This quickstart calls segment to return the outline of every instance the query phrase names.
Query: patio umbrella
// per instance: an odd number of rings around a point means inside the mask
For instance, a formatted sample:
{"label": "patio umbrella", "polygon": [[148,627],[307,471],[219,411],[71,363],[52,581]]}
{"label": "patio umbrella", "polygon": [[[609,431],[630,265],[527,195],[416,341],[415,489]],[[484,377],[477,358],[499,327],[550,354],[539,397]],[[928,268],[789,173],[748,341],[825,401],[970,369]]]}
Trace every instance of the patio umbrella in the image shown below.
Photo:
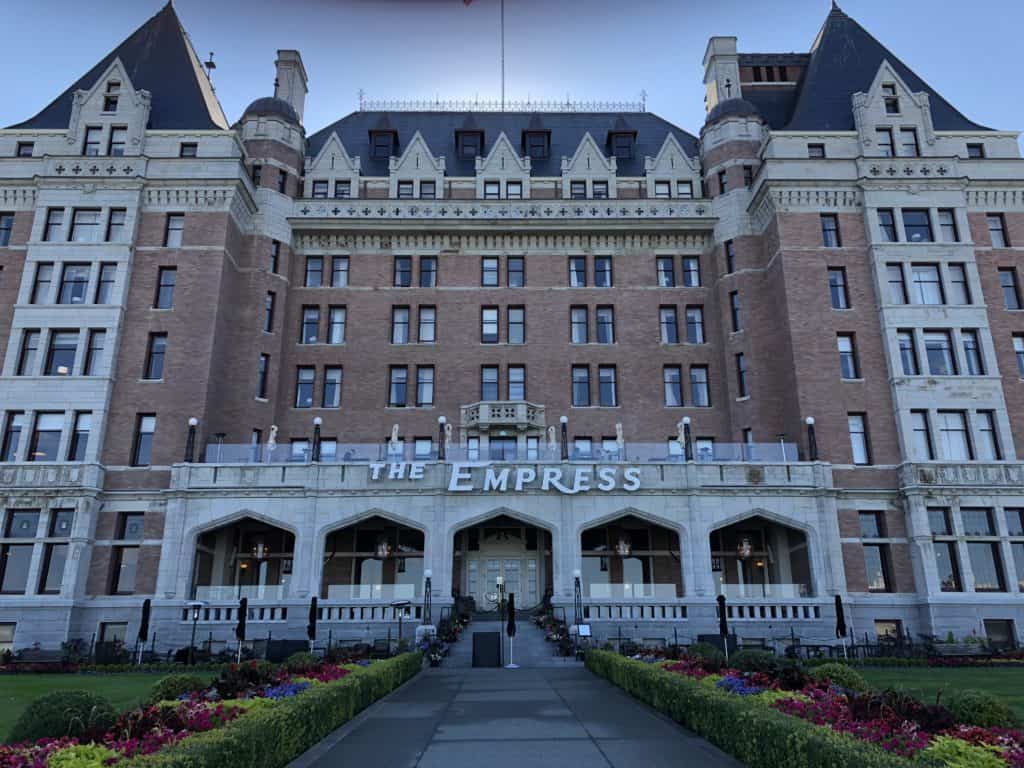
{"label": "patio umbrella", "polygon": [[147,598],[143,601],[139,628],[137,636],[137,643],[139,647],[138,661],[141,665],[144,646],[149,638],[149,631],[151,607],[151,600]]}
{"label": "patio umbrella", "polygon": [[516,633],[515,610],[514,593],[509,593],[507,602],[508,618],[506,628],[506,633],[509,638],[509,664],[505,666],[508,669],[515,669],[519,666],[513,663],[512,654],[512,641]]}
{"label": "patio umbrella", "polygon": [[242,597],[239,602],[238,611],[238,619],[235,630],[235,635],[238,642],[237,660],[240,662],[242,644],[245,640],[247,615],[248,611],[248,601],[246,597]]}
{"label": "patio umbrella", "polygon": [[844,654],[844,659],[846,656],[846,647],[845,638],[847,634],[847,625],[846,625],[844,609],[841,596],[838,593],[835,597],[836,627],[835,631],[837,638],[842,638],[842,642]]}
{"label": "patio umbrella", "polygon": [[307,631],[307,636],[310,642],[310,647],[311,651],[315,641],[318,615],[317,608],[317,596],[312,596],[310,604]]}
{"label": "patio umbrella", "polygon": [[729,650],[728,645],[728,628],[726,610],[726,596],[721,594],[717,597],[719,617],[719,632],[722,637],[726,660],[728,661]]}

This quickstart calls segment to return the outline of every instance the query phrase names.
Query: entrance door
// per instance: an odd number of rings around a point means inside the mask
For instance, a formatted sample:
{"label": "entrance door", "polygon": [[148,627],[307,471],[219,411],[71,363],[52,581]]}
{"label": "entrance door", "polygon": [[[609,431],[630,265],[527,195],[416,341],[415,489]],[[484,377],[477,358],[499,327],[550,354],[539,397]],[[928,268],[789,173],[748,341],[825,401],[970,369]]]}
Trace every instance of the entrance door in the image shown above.
{"label": "entrance door", "polygon": [[531,607],[539,602],[537,575],[538,566],[536,557],[490,557],[484,556],[469,559],[467,578],[467,592],[474,597],[478,610],[491,610],[496,607],[492,597],[497,594],[498,576],[504,579],[506,595],[513,592],[516,596],[516,604],[521,607]]}

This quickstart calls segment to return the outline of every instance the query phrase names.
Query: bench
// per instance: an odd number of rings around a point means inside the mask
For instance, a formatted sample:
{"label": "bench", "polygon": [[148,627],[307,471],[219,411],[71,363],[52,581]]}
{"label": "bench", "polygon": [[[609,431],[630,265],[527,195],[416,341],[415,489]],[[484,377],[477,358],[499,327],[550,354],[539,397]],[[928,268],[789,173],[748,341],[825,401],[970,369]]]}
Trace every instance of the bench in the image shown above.
{"label": "bench", "polygon": [[43,666],[62,666],[65,662],[65,656],[63,650],[48,650],[33,648],[26,648],[17,652],[11,662],[12,666],[28,665]]}
{"label": "bench", "polygon": [[932,647],[937,656],[950,657],[966,656],[969,657],[990,656],[991,652],[981,643],[937,643]]}

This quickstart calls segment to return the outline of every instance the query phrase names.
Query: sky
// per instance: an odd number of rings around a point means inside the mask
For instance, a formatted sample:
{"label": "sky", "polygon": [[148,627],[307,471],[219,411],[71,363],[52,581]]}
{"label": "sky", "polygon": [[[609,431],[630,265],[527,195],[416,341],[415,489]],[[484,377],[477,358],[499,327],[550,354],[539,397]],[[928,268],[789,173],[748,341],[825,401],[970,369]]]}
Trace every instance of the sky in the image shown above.
{"label": "sky", "polygon": [[[500,91],[498,0],[375,0],[174,0],[174,5],[201,58],[215,52],[214,84],[228,119],[233,123],[252,99],[272,94],[276,49],[293,47],[301,51],[310,80],[304,122],[309,135],[357,108],[360,88],[368,99],[497,99]],[[505,63],[507,99],[637,101],[645,91],[647,109],[697,135],[704,120],[702,55],[710,35],[736,35],[740,52],[807,52],[827,15],[831,0],[627,0],[505,0]],[[1019,31],[1024,25],[1024,3],[1016,0],[841,0],[839,5],[973,121],[999,129],[1024,130],[1024,100],[1019,95]],[[6,15],[0,66],[19,75],[5,80],[5,99],[0,102],[0,125],[10,125],[33,115],[162,7],[164,0],[32,0],[32,12]]]}

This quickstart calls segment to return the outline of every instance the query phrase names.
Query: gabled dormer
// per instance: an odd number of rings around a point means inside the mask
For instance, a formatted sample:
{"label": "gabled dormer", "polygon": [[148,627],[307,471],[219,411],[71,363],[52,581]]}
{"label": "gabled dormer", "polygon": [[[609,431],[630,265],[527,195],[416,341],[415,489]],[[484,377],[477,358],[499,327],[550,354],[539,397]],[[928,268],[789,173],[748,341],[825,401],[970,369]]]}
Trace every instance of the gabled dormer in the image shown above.
{"label": "gabled dormer", "polygon": [[544,160],[551,156],[551,132],[538,114],[533,114],[526,127],[521,133],[521,148],[522,154],[534,160]]}
{"label": "gabled dormer", "polygon": [[417,131],[400,157],[391,156],[389,166],[389,190],[391,198],[420,198],[429,199],[442,198],[445,172],[445,156],[434,157],[421,133]]}
{"label": "gabled dormer", "polygon": [[700,196],[700,167],[697,158],[688,157],[673,133],[669,132],[655,157],[646,156],[643,160],[646,180],[647,198],[675,198],[686,199]]}
{"label": "gabled dormer", "polygon": [[854,119],[863,154],[870,157],[910,157],[931,155],[936,143],[928,92],[912,92],[888,60],[884,60],[867,92],[854,93],[852,97]]}
{"label": "gabled dormer", "polygon": [[318,154],[313,158],[306,158],[304,197],[317,198],[335,198],[342,199],[359,197],[359,184],[361,169],[361,158],[350,156],[336,132],[332,132]]}
{"label": "gabled dormer", "polygon": [[572,157],[562,157],[561,166],[562,174],[562,198],[567,199],[599,199],[616,197],[616,177],[617,165],[615,157],[607,157],[589,132],[586,132]]}
{"label": "gabled dormer", "polygon": [[506,134],[502,131],[486,157],[476,157],[476,175],[477,197],[483,199],[529,199],[531,165],[530,156],[520,157]]}
{"label": "gabled dormer", "polygon": [[634,157],[637,134],[636,130],[620,115],[616,120],[612,128],[607,132],[606,143],[606,154],[619,160],[630,160]]}
{"label": "gabled dormer", "polygon": [[461,159],[472,160],[483,155],[485,146],[485,134],[471,112],[455,132],[455,140],[456,156]]}
{"label": "gabled dormer", "polygon": [[369,147],[369,157],[376,160],[389,161],[391,157],[397,154],[399,149],[398,132],[392,125],[386,113],[368,130]]}
{"label": "gabled dormer", "polygon": [[150,113],[151,97],[149,92],[135,89],[120,58],[116,58],[89,88],[76,90],[73,95],[71,114],[66,136],[67,153],[72,155],[99,156],[124,156],[139,155],[143,149],[144,136]]}

